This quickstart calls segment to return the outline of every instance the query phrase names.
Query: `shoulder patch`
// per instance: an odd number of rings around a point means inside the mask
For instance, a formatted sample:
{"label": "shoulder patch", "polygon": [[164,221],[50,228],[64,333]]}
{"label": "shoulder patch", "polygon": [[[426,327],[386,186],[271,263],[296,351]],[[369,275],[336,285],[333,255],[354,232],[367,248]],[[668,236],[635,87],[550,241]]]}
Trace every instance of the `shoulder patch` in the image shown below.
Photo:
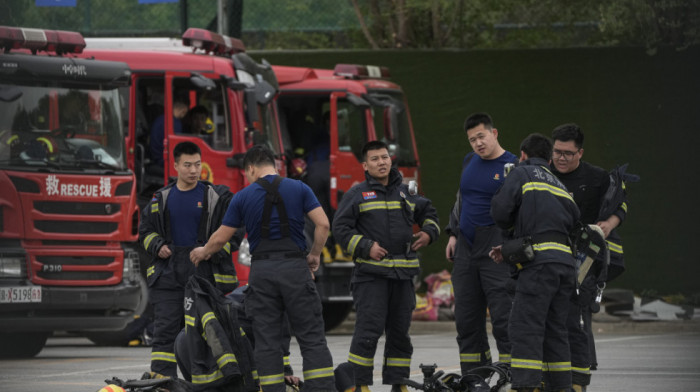
{"label": "shoulder patch", "polygon": [[368,192],[362,192],[362,195],[364,200],[375,199],[377,198],[376,192],[375,191],[372,191]]}

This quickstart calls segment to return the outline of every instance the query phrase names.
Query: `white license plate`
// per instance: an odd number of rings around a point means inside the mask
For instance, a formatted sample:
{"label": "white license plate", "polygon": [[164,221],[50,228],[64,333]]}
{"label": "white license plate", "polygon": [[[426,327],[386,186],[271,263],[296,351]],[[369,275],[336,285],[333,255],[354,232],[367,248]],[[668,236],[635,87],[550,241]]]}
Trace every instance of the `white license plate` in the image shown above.
{"label": "white license plate", "polygon": [[40,303],[42,300],[42,291],[41,286],[21,286],[17,287],[4,287],[0,288],[0,303]]}

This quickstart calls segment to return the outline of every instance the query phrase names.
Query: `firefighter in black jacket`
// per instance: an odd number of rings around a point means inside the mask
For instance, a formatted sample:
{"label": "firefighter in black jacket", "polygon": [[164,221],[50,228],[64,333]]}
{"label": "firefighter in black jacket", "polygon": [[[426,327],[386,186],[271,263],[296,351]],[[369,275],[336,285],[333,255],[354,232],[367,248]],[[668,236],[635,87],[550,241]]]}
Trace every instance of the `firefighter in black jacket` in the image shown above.
{"label": "firefighter in black jacket", "polygon": [[151,356],[151,371],[162,375],[176,377],[177,369],[173,346],[176,337],[184,325],[183,303],[185,286],[189,277],[195,273],[206,278],[224,293],[232,291],[238,283],[230,252],[237,249],[234,239],[207,262],[196,267],[189,259],[189,252],[195,245],[204,243],[220,224],[225,211],[233,195],[226,186],[216,186],[199,180],[201,172],[201,150],[192,142],[182,142],[174,148],[175,169],[178,174],[177,181],[157,191],[143,211],[139,231],[139,241],[153,260],[147,270],[147,280],[149,288],[149,298],[154,310],[154,337]]}
{"label": "firefighter in black jacket", "polygon": [[[398,170],[392,168],[387,145],[379,141],[372,141],[363,146],[363,153],[366,181],[351,188],[343,197],[334,218],[333,232],[340,244],[354,258],[355,266],[351,284],[357,316],[348,360],[354,366],[355,380],[359,390],[365,392],[373,382],[374,357],[378,340],[383,332],[387,333],[383,365],[383,383],[392,385],[392,390],[405,390],[402,380],[409,377],[410,363],[413,350],[408,332],[415,303],[415,296],[412,278],[420,273],[419,261],[416,251],[436,240],[440,230],[436,211],[429,200],[417,195],[411,195]],[[419,224],[422,230],[413,235],[413,224]]]}
{"label": "firefighter in black jacket", "polygon": [[512,232],[511,236],[516,244],[523,244],[520,259],[500,251],[511,246],[495,247],[490,254],[498,262],[505,260],[519,268],[514,299],[509,322],[509,335],[512,346],[511,354],[512,388],[519,391],[538,391],[543,381],[547,390],[569,390],[571,386],[571,366],[566,321],[570,299],[575,287],[575,261],[568,243],[568,235],[579,219],[579,210],[564,186],[550,171],[549,162],[552,152],[552,145],[549,139],[539,134],[531,134],[521,143],[521,163],[508,174],[501,189],[494,196],[491,203],[491,215],[498,226]]}
{"label": "firefighter in black jacket", "polygon": [[599,287],[604,287],[605,283],[620,275],[624,270],[624,264],[622,243],[616,229],[625,219],[627,212],[627,202],[621,175],[611,175],[601,168],[581,160],[583,153],[584,134],[578,125],[571,123],[557,126],[551,135],[554,140],[552,168],[553,172],[571,193],[581,213],[581,224],[597,224],[604,232],[610,253],[610,264],[607,270],[593,271],[581,282],[578,295],[573,297],[568,322],[574,390],[583,392],[590,383],[591,371],[597,367],[597,363],[592,324],[592,306],[597,306],[594,299]]}

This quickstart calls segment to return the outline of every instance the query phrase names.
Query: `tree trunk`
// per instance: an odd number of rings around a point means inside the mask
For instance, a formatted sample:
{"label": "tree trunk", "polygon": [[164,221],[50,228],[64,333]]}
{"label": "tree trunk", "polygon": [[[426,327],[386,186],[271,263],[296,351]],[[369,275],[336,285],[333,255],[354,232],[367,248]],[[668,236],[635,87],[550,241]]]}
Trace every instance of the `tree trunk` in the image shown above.
{"label": "tree trunk", "polygon": [[375,41],[372,37],[368,29],[361,11],[359,6],[356,0],[351,0],[354,9],[357,16],[362,29],[363,33],[374,50],[379,49],[379,47]]}

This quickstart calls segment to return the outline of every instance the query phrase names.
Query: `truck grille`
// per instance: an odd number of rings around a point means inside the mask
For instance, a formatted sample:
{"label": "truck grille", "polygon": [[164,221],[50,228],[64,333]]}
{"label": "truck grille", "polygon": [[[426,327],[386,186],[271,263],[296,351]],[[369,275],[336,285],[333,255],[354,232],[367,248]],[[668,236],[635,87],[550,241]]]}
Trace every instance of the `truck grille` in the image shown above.
{"label": "truck grille", "polygon": [[57,214],[80,215],[101,215],[105,216],[114,214],[120,212],[120,204],[116,203],[98,203],[80,202],[82,203],[70,202],[44,201],[34,201],[34,208],[39,211],[46,214]]}
{"label": "truck grille", "polygon": [[114,257],[109,257],[89,256],[85,257],[77,256],[37,256],[35,260],[45,265],[62,265],[60,266],[68,265],[108,265],[114,261]]}
{"label": "truck grille", "polygon": [[33,223],[38,230],[49,233],[60,233],[83,234],[104,234],[111,233],[117,230],[118,226],[118,222],[94,222],[72,221],[37,220]]}
{"label": "truck grille", "polygon": [[37,276],[41,278],[53,281],[103,281],[111,278],[114,274],[110,271],[70,271],[52,272],[38,271]]}

